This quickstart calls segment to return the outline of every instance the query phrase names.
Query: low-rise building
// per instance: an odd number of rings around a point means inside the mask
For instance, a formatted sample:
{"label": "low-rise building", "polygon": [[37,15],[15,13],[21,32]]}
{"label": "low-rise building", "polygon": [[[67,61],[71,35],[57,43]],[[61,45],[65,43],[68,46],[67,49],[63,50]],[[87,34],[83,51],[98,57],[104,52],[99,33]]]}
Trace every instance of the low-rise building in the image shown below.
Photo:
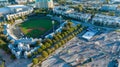
{"label": "low-rise building", "polygon": [[91,37],[94,37],[98,31],[92,28],[88,28],[86,33],[82,36],[84,39],[89,40],[93,38]]}
{"label": "low-rise building", "polygon": [[112,16],[108,16],[100,14],[96,14],[93,18],[92,20],[92,24],[103,25],[104,26],[108,26],[119,27],[120,25],[120,17]]}
{"label": "low-rise building", "polygon": [[74,12],[76,13],[72,13],[68,15],[69,17],[79,20],[83,22],[88,22],[91,18],[91,14],[87,14],[86,12],[86,14],[82,13],[78,13]]}
{"label": "low-rise building", "polygon": [[61,15],[75,19],[79,20],[83,22],[88,22],[91,18],[92,15],[87,13],[85,14],[86,13],[76,12],[75,13],[74,9],[66,7],[57,7],[53,9],[53,13],[57,14],[61,14]]}
{"label": "low-rise building", "polygon": [[104,5],[100,8],[100,10],[109,11],[116,11],[118,6],[118,5],[113,4],[115,5],[111,4],[113,5],[106,4]]}

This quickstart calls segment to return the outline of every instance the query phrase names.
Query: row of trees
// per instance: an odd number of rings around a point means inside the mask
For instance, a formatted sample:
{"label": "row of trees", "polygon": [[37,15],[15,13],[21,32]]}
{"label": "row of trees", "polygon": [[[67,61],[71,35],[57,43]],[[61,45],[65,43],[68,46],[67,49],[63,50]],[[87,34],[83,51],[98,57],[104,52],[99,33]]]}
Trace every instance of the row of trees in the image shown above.
{"label": "row of trees", "polygon": [[45,8],[47,9],[44,8],[40,8],[42,9],[34,9],[34,12],[33,13],[37,15],[42,14],[48,14],[49,13],[49,9]]}
{"label": "row of trees", "polygon": [[44,39],[42,43],[44,44],[38,49],[39,50],[35,52],[34,55],[41,55],[38,57],[33,59],[33,65],[35,65],[39,63],[39,64],[44,60],[50,55],[53,53],[54,53],[54,51],[62,46],[74,37],[83,30],[82,26],[80,25],[76,25],[78,26],[73,27],[71,22],[67,22],[69,23],[65,24],[64,28],[62,29],[62,33],[56,33],[53,37],[52,39]]}
{"label": "row of trees", "polygon": [[61,5],[62,3],[62,5],[66,4],[67,0],[53,0],[56,2],[60,4]]}

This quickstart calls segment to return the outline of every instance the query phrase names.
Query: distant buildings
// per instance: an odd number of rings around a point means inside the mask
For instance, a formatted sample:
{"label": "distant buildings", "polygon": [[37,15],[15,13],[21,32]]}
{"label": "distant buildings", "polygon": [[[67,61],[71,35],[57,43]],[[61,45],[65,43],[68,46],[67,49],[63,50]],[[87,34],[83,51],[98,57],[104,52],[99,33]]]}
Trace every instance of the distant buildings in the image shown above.
{"label": "distant buildings", "polygon": [[35,1],[36,3],[36,8],[53,8],[54,7],[53,2],[53,0],[37,0]]}

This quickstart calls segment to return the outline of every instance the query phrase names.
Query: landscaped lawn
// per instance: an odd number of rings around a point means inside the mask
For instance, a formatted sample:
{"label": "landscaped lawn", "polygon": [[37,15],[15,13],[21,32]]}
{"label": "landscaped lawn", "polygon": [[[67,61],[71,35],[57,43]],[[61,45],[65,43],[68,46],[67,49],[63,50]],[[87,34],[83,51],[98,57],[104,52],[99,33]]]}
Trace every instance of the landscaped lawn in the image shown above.
{"label": "landscaped lawn", "polygon": [[[20,25],[21,31],[28,37],[38,38],[39,37],[45,33],[49,30],[52,29],[53,25],[52,24],[52,20],[48,17],[42,17],[38,18],[34,18],[27,20],[29,21],[24,22],[21,24]],[[59,23],[55,22],[55,26],[56,25]]]}

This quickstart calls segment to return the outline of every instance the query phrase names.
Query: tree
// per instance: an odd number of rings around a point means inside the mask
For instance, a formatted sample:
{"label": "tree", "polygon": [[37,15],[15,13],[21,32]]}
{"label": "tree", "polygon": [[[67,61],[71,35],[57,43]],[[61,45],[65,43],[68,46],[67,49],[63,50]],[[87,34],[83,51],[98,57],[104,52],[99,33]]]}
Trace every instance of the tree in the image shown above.
{"label": "tree", "polygon": [[27,57],[30,58],[33,56],[30,54],[28,54]]}
{"label": "tree", "polygon": [[106,3],[109,4],[110,0],[106,0]]}
{"label": "tree", "polygon": [[64,35],[67,36],[68,35],[67,32],[64,32]]}
{"label": "tree", "polygon": [[16,59],[15,55],[12,54],[11,57],[11,59]]}
{"label": "tree", "polygon": [[36,43],[38,45],[41,43],[40,40],[37,40]]}
{"label": "tree", "polygon": [[72,22],[68,22],[67,25],[70,27],[72,27],[73,22],[72,24]]}
{"label": "tree", "polygon": [[62,39],[62,36],[59,34],[57,35],[59,39]]}
{"label": "tree", "polygon": [[37,9],[35,10],[34,11],[35,14],[39,14],[41,12]]}
{"label": "tree", "polygon": [[66,39],[64,39],[65,44],[68,40]]}
{"label": "tree", "polygon": [[37,64],[38,63],[38,59],[36,58],[35,58],[32,60],[33,64]]}
{"label": "tree", "polygon": [[59,39],[55,34],[53,37],[57,42]]}
{"label": "tree", "polygon": [[42,52],[42,48],[39,48],[38,51],[38,53]]}
{"label": "tree", "polygon": [[52,45],[50,43],[45,43],[46,48],[48,48]]}
{"label": "tree", "polygon": [[81,26],[82,25],[78,24],[77,27],[80,28]]}
{"label": "tree", "polygon": [[74,28],[70,28],[69,31],[69,33],[74,31]]}
{"label": "tree", "polygon": [[55,49],[58,49],[59,48],[58,44],[55,44]]}
{"label": "tree", "polygon": [[51,49],[47,49],[48,54],[51,54],[52,53]]}
{"label": "tree", "polygon": [[47,56],[48,58],[48,53],[45,51],[43,51],[42,54],[42,56],[46,58]]}
{"label": "tree", "polygon": [[43,61],[44,59],[44,57],[42,56],[40,56],[38,57],[39,61]]}
{"label": "tree", "polygon": [[58,0],[57,2],[60,4],[65,4],[66,2],[66,0]]}
{"label": "tree", "polygon": [[49,43],[52,44],[52,40],[50,39],[45,39],[44,41]]}
{"label": "tree", "polygon": [[61,42],[59,42],[58,45],[60,48],[62,46]]}
{"label": "tree", "polygon": [[42,45],[41,48],[42,50],[46,49],[46,46]]}
{"label": "tree", "polygon": [[64,40],[61,40],[61,43],[62,45],[65,44]]}
{"label": "tree", "polygon": [[111,16],[115,16],[115,13],[114,12],[110,12],[109,15]]}
{"label": "tree", "polygon": [[54,38],[53,40],[53,43],[57,42]]}
{"label": "tree", "polygon": [[1,62],[0,67],[5,67],[5,60],[1,59],[4,61]]}
{"label": "tree", "polygon": [[36,51],[32,54],[37,55],[39,53]]}
{"label": "tree", "polygon": [[52,53],[55,49],[53,46],[51,49]]}
{"label": "tree", "polygon": [[79,10],[79,11],[83,11],[83,5],[81,3],[79,6],[78,4]]}
{"label": "tree", "polygon": [[62,32],[61,36],[64,37],[65,36]]}

